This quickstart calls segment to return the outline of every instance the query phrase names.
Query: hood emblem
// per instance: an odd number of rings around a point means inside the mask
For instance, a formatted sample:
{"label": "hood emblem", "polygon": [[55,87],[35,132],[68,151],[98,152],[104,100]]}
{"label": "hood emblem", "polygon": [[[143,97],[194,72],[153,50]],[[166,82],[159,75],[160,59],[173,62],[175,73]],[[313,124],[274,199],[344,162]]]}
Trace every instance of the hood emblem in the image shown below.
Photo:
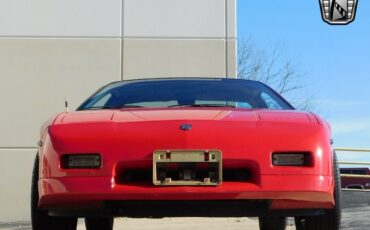
{"label": "hood emblem", "polygon": [[180,130],[187,131],[191,130],[192,129],[192,125],[190,124],[181,124],[180,126]]}

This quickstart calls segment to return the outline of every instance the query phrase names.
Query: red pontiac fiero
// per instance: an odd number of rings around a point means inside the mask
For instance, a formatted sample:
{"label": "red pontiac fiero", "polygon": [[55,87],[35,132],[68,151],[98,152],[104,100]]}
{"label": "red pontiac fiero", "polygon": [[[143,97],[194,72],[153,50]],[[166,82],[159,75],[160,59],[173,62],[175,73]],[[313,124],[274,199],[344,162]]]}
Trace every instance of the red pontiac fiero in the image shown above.
{"label": "red pontiac fiero", "polygon": [[85,101],[76,111],[58,114],[42,126],[39,151],[35,160],[32,185],[32,225],[34,230],[45,229],[76,229],[77,218],[84,217],[87,230],[105,230],[113,228],[114,216],[137,217],[236,217],[259,216],[260,230],[285,229],[287,217],[295,217],[297,229],[316,230],[339,230],[341,216],[340,205],[340,184],[336,156],[331,145],[331,134],[329,125],[317,115],[307,112],[297,111],[285,100],[269,87],[259,82],[238,79],[169,78],[161,79],[122,81],[106,85]]}

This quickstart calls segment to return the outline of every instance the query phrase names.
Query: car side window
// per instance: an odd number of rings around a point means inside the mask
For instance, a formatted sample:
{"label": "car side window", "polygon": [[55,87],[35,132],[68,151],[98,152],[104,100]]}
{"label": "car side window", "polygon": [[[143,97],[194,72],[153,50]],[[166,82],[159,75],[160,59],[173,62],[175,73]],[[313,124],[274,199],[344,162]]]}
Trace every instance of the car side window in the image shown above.
{"label": "car side window", "polygon": [[237,106],[235,107],[240,108],[244,108],[248,109],[253,108],[253,106],[247,102],[237,102]]}
{"label": "car side window", "polygon": [[366,170],[358,169],[354,169],[352,170],[353,174],[360,175],[366,175],[366,173],[367,175]]}
{"label": "car side window", "polygon": [[100,97],[98,97],[91,101],[87,106],[100,107],[104,107],[112,96],[112,94],[110,93],[103,95]]}
{"label": "car side window", "polygon": [[263,100],[269,109],[274,109],[279,110],[283,108],[271,97],[271,96],[264,92],[262,92],[261,95],[262,100]]}

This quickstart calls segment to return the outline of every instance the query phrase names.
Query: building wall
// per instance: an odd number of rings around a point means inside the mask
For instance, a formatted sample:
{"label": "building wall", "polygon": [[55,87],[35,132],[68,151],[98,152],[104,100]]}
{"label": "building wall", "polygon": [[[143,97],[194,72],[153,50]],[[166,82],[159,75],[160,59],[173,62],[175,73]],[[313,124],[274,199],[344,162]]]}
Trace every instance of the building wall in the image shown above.
{"label": "building wall", "polygon": [[40,125],[52,115],[64,110],[64,99],[68,98],[72,110],[99,87],[112,81],[140,78],[182,76],[223,77],[236,77],[236,0],[63,0],[0,0],[0,7],[0,140],[0,222],[29,220],[30,186],[33,160],[37,150],[36,146]]}

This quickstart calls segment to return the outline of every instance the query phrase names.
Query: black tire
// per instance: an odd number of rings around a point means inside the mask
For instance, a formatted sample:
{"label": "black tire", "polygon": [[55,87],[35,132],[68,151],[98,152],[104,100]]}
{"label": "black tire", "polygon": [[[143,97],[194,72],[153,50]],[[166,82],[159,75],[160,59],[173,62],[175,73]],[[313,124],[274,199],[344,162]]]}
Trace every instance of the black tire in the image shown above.
{"label": "black tire", "polygon": [[339,230],[341,223],[341,204],[340,200],[341,192],[341,182],[339,168],[337,161],[337,157],[335,151],[333,154],[333,165],[335,185],[334,190],[335,207],[332,209],[324,210],[324,214],[320,216],[302,217],[296,217],[295,219],[296,229],[299,230]]}
{"label": "black tire", "polygon": [[86,230],[112,230],[113,228],[114,222],[114,218],[112,217],[87,217],[86,219],[85,217],[85,222]]}
{"label": "black tire", "polygon": [[52,217],[48,215],[48,211],[46,210],[39,209],[38,205],[39,199],[38,183],[39,175],[39,158],[37,153],[34,163],[32,176],[31,193],[31,215],[32,229],[35,230],[76,230],[77,226],[77,218]]}
{"label": "black tire", "polygon": [[285,217],[259,217],[259,226],[260,230],[285,230],[287,225],[287,218]]}

